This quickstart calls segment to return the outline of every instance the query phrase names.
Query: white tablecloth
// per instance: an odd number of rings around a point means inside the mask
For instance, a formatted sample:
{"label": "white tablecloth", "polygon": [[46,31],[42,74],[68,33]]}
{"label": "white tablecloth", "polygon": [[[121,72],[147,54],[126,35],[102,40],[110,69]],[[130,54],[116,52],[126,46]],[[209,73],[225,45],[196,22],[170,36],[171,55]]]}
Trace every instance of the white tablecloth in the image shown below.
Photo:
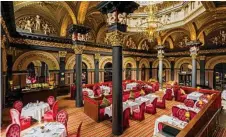
{"label": "white tablecloth", "polygon": [[193,108],[185,106],[185,105],[180,104],[175,106],[179,107],[177,108],[188,110],[186,111],[190,110],[193,111],[197,113],[201,110],[200,109],[194,106]]}
{"label": "white tablecloth", "polygon": [[[123,102],[123,112],[126,108],[130,107],[131,113],[131,115],[134,109],[139,109],[139,104],[135,102],[129,101],[128,100],[125,102]],[[105,107],[105,112],[104,113],[110,117],[112,116],[112,105],[111,105],[107,107]]]}
{"label": "white tablecloth", "polygon": [[93,90],[92,90],[88,88],[84,88],[82,89],[83,93],[85,90],[87,92],[89,97],[94,97],[94,93]]}
{"label": "white tablecloth", "polygon": [[198,98],[204,94],[202,93],[197,92],[193,92],[187,95],[187,99],[198,100],[200,99]]}
{"label": "white tablecloth", "polygon": [[141,96],[135,99],[136,104],[137,102],[140,106],[144,101],[147,106],[149,104],[153,102],[149,99]]}
{"label": "white tablecloth", "polygon": [[222,99],[226,100],[226,90],[223,90],[222,93]]}
{"label": "white tablecloth", "polygon": [[126,89],[130,89],[131,91],[132,88],[137,86],[139,84],[134,82],[132,83],[130,83],[126,85]]}
{"label": "white tablecloth", "polygon": [[187,125],[187,122],[185,122],[173,117],[165,115],[164,115],[160,116],[160,117],[156,119],[154,129],[154,135],[155,135],[159,132],[158,127],[159,122],[166,122],[170,124],[171,125],[178,127],[182,129]]}
{"label": "white tablecloth", "polygon": [[106,86],[100,86],[100,88],[103,93],[103,94],[107,95],[110,94],[110,87]]}
{"label": "white tablecloth", "polygon": [[[43,126],[45,127],[44,130],[40,129],[41,125],[38,125],[34,127],[27,129],[21,132],[22,137],[66,137],[67,135],[66,130],[64,125],[58,122],[50,122],[48,123],[47,123]],[[46,130],[50,129],[49,130],[49,131]],[[41,132],[44,131],[43,133]]]}
{"label": "white tablecloth", "polygon": [[152,103],[155,98],[159,98],[160,97],[154,94],[148,94],[143,97],[149,99],[151,103]]}
{"label": "white tablecloth", "polygon": [[22,108],[21,115],[21,116],[26,117],[30,116],[34,119],[38,120],[40,122],[42,117],[46,111],[50,110],[50,107],[48,103],[40,102],[38,104],[36,103],[30,103],[26,105],[26,106]]}

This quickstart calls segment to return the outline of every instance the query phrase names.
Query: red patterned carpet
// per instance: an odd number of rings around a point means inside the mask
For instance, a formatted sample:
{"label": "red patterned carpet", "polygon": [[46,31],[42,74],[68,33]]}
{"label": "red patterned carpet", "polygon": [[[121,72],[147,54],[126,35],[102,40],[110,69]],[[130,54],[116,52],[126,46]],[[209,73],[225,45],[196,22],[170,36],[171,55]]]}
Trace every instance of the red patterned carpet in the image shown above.
{"label": "red patterned carpet", "polygon": [[[69,97],[60,97],[59,100],[59,109],[64,109],[68,112],[69,116],[68,127],[69,134],[75,133],[80,122],[83,121],[83,124],[81,130],[81,137],[110,137],[114,136],[112,133],[111,122],[108,120],[102,121],[104,122],[97,123],[90,118],[83,112],[83,108],[75,108],[75,101],[66,99]],[[157,109],[157,114],[153,115],[149,114],[145,114],[145,120],[140,122],[138,121],[130,120],[130,127],[124,131],[124,133],[120,136],[123,137],[149,137],[153,135],[155,119],[164,114],[167,115],[171,115],[171,107],[174,105],[179,104],[179,102],[173,101],[167,101],[166,104],[167,109]],[[9,118],[6,111],[5,113],[4,111],[4,122],[3,128],[2,135],[4,135],[4,130],[9,123]]]}

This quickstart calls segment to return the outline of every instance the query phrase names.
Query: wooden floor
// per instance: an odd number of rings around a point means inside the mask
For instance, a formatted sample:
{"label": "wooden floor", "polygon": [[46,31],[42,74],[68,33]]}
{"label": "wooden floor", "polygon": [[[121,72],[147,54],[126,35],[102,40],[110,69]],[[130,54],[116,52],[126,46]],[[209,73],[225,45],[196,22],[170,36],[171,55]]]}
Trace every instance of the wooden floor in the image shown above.
{"label": "wooden floor", "polygon": [[[70,100],[68,96],[58,97],[59,103],[59,110],[64,109],[68,112],[69,116],[68,127],[69,134],[75,133],[80,122],[82,121],[83,123],[81,130],[81,137],[113,137],[112,130],[112,126],[110,121],[108,120],[102,121],[104,122],[97,123],[90,118],[83,112],[83,108],[76,108],[75,105],[75,101],[71,100]],[[130,127],[124,131],[124,133],[120,136],[123,137],[149,137],[153,135],[155,119],[164,114],[167,115],[171,115],[171,109],[173,105],[179,104],[179,102],[173,101],[166,101],[166,109],[157,109],[157,114],[153,115],[149,114],[145,114],[145,120],[141,121],[142,122],[131,120],[130,121]],[[4,135],[4,132],[6,127],[10,122],[9,115],[9,111],[8,113],[6,109],[3,114],[3,118],[4,122],[3,126],[2,135]],[[160,93],[156,93],[161,96],[163,95]]]}

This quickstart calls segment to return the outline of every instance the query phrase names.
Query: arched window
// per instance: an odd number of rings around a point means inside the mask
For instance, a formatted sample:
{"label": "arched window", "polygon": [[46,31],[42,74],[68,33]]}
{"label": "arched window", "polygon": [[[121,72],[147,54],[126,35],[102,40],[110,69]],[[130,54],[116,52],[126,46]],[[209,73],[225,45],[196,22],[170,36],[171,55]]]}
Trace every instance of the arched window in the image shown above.
{"label": "arched window", "polygon": [[112,63],[109,62],[105,64],[104,69],[104,82],[111,81],[112,81]]}
{"label": "arched window", "polygon": [[131,80],[132,78],[132,66],[129,62],[126,66],[126,80]]}
{"label": "arched window", "polygon": [[226,63],[220,63],[216,65],[215,64],[214,71],[214,79],[213,77],[214,83],[213,81],[214,85],[214,89],[220,90],[221,91],[225,89],[226,85]]}
{"label": "arched window", "polygon": [[145,81],[146,75],[146,68],[144,64],[141,66],[141,80],[144,81]]}
{"label": "arched window", "polygon": [[192,68],[190,67],[192,67],[191,64],[187,63],[185,63],[181,65],[180,70],[182,72],[190,72]]}

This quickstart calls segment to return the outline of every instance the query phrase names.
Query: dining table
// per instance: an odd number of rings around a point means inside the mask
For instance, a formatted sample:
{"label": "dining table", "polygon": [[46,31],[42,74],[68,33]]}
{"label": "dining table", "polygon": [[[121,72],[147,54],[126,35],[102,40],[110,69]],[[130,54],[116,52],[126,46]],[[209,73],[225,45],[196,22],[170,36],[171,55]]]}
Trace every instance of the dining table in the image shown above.
{"label": "dining table", "polygon": [[187,99],[195,100],[195,101],[199,100],[199,98],[203,95],[205,94],[198,92],[193,92],[187,95]]}
{"label": "dining table", "polygon": [[155,135],[159,132],[158,125],[161,121],[161,123],[166,123],[167,125],[177,129],[182,130],[188,123],[184,121],[182,121],[174,117],[166,115],[162,115],[155,120],[154,131],[153,135]]}
{"label": "dining table", "polygon": [[21,137],[66,137],[67,135],[66,129],[64,125],[62,123],[56,122],[47,122],[49,123],[39,124],[37,125],[24,130],[21,133]]}
{"label": "dining table", "polygon": [[36,103],[30,102],[32,103],[29,103],[25,106],[22,108],[21,115],[23,117],[31,117],[36,120],[40,122],[41,122],[42,118],[43,115],[44,117],[44,113],[49,110],[50,110],[50,107],[48,103],[41,101],[42,102],[37,101]]}

